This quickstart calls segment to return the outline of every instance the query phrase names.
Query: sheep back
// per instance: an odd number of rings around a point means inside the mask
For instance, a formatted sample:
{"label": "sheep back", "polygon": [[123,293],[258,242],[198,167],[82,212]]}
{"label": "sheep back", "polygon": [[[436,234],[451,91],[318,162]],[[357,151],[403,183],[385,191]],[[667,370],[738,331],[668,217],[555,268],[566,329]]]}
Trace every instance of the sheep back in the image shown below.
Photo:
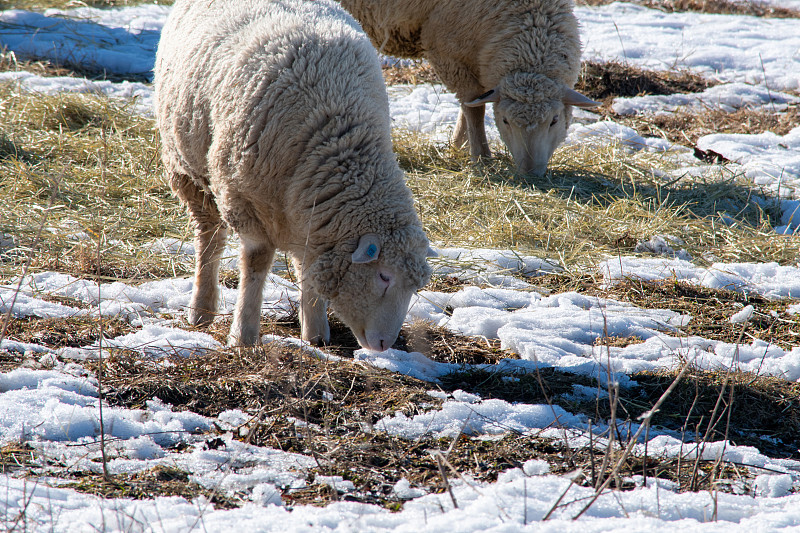
{"label": "sheep back", "polygon": [[334,242],[363,233],[418,223],[410,194],[392,152],[387,96],[375,51],[357,23],[333,1],[291,1],[219,0],[212,2],[178,0],[163,32],[156,63],[156,114],[162,138],[162,154],[167,171],[187,174],[212,193],[227,223],[241,233],[266,231],[278,248],[289,249]]}
{"label": "sheep back", "polygon": [[479,94],[498,85],[506,74],[517,71],[538,73],[573,87],[580,71],[580,43],[577,19],[574,15],[572,0],[497,0],[490,2],[466,0],[342,0],[341,4],[359,20],[375,46],[381,52],[395,56],[413,58],[424,57],[431,62],[446,85],[463,101],[474,98]]}

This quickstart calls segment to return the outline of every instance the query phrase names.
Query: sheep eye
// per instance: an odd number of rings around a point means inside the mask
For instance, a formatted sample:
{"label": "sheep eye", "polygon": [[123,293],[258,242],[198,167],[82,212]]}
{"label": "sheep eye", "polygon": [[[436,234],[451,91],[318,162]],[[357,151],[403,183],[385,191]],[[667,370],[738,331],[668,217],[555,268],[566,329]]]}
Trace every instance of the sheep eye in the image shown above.
{"label": "sheep eye", "polygon": [[509,125],[509,123],[508,119],[504,117],[502,120],[503,123],[507,125]]}
{"label": "sheep eye", "polygon": [[383,273],[379,273],[380,279],[385,282],[389,282],[390,280],[390,278]]}
{"label": "sheep eye", "polygon": [[552,120],[550,124],[551,127],[557,124],[558,122],[559,116],[557,115],[555,115]]}

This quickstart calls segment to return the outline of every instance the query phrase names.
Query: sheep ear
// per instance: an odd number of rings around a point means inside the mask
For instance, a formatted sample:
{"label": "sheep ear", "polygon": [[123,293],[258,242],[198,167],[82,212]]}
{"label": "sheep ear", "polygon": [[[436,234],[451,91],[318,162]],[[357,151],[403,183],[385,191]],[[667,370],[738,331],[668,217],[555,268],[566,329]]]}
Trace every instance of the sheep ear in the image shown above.
{"label": "sheep ear", "polygon": [[380,240],[377,234],[369,233],[361,236],[359,240],[357,248],[352,255],[352,263],[368,263],[377,259],[380,253]]}
{"label": "sheep ear", "polygon": [[476,107],[484,105],[488,103],[497,102],[500,100],[500,93],[495,89],[493,89],[479,96],[475,99],[469,102],[462,104],[467,107]]}
{"label": "sheep ear", "polygon": [[564,88],[562,96],[562,103],[584,108],[600,106],[601,104],[570,88]]}

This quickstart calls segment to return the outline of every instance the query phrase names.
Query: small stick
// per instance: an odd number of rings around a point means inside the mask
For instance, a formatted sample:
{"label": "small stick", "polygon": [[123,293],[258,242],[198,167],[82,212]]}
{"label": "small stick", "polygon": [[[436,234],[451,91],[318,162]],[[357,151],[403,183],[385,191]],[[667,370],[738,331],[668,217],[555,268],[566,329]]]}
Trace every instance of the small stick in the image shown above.
{"label": "small stick", "polygon": [[444,466],[444,459],[440,451],[436,450],[431,453],[436,460],[439,472],[443,480],[445,487],[449,494],[455,509],[459,508],[457,501],[455,497],[448,479],[446,473]]}

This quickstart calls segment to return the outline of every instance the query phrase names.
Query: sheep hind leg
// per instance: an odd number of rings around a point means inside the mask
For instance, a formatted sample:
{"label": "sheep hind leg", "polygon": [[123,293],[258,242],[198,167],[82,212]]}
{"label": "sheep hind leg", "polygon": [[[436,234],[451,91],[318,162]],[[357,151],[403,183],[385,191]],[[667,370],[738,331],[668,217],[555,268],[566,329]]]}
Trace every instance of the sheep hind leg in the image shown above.
{"label": "sheep hind leg", "polygon": [[241,235],[242,241],[239,270],[240,275],[238,295],[228,341],[229,345],[256,345],[260,340],[260,328],[261,306],[265,281],[272,264],[275,252],[275,247],[263,242],[250,240]]}
{"label": "sheep hind leg", "polygon": [[193,325],[204,326],[212,322],[216,314],[219,295],[219,277],[220,259],[227,239],[228,231],[222,219],[213,197],[196,184],[189,176],[174,172],[169,179],[171,189],[187,207],[195,228],[195,274],[192,295],[187,315],[188,322]]}
{"label": "sheep hind leg", "polygon": [[468,140],[466,117],[462,107],[459,112],[453,135],[453,144],[455,148],[462,149],[467,146]]}
{"label": "sheep hind leg", "polygon": [[468,107],[461,105],[460,116],[464,114],[464,121],[466,124],[466,131],[469,142],[471,158],[473,162],[477,162],[483,157],[490,157],[491,153],[486,135],[484,122],[485,106]]}

